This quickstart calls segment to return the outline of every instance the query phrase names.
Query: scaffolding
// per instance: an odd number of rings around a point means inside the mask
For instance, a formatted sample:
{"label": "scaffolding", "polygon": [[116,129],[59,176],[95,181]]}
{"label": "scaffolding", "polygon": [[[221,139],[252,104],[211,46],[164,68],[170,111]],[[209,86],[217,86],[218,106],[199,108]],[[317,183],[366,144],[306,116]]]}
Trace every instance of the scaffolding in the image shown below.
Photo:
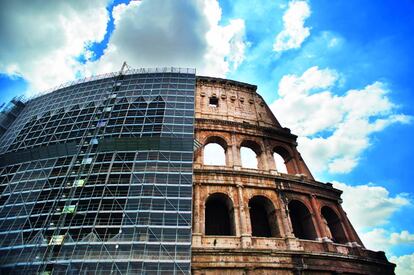
{"label": "scaffolding", "polygon": [[21,112],[24,109],[26,100],[23,96],[19,96],[21,97],[14,97],[8,104],[3,106],[0,111],[0,137],[4,134]]}
{"label": "scaffolding", "polygon": [[0,190],[2,194],[0,208],[0,269],[7,273],[68,274],[93,272],[97,274],[135,274],[140,272],[150,274],[190,274],[193,134],[195,77],[194,70],[180,69],[132,70],[125,64],[121,71],[109,77],[97,78],[61,88],[49,94],[33,99],[27,103],[24,114],[15,121],[16,127],[8,131],[2,142],[9,144],[5,153],[0,156]]}

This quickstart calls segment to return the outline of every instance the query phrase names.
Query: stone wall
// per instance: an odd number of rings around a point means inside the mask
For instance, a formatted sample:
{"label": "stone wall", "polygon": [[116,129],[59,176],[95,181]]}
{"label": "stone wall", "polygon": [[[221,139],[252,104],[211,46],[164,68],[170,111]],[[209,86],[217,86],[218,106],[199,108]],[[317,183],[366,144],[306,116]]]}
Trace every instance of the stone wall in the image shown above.
{"label": "stone wall", "polygon": [[[297,149],[296,136],[290,133],[289,129],[282,127],[261,97],[256,92],[256,86],[229,80],[205,77],[198,77],[196,92],[196,117],[195,138],[202,146],[195,151],[194,164],[192,267],[194,274],[373,274],[392,274],[395,266],[387,261],[384,253],[366,250],[363,245],[341,206],[341,191],[333,188],[331,184],[316,182]],[[206,224],[206,204],[210,197],[219,194],[226,199],[225,207],[234,230],[233,235],[206,235],[206,226],[216,226]],[[254,200],[265,203],[266,217],[273,235],[264,237],[253,235],[250,203]],[[210,143],[217,143],[225,150],[225,165],[204,165],[204,146]],[[257,154],[258,169],[242,168],[240,152],[242,146],[250,148]],[[279,173],[272,155],[276,152],[283,157],[287,170],[287,174]],[[312,238],[303,239],[296,236],[302,233],[307,237],[307,229],[314,231]]]}

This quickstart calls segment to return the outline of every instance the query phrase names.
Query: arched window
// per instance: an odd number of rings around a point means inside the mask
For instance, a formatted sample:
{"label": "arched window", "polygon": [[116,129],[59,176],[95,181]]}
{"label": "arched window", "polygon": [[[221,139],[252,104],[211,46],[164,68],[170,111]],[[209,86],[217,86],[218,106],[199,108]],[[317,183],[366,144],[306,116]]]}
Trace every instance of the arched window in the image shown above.
{"label": "arched window", "polygon": [[235,235],[234,212],[233,204],[231,200],[227,195],[220,193],[216,193],[209,196],[206,202],[205,207],[205,235],[213,235],[230,236]]}
{"label": "arched window", "polygon": [[275,152],[274,151],[273,156],[275,161],[276,169],[279,173],[283,173],[287,174],[288,173],[287,168],[285,162],[285,161],[282,156]]}
{"label": "arched window", "polygon": [[[289,173],[289,169],[291,172],[295,168],[291,167],[289,168],[287,163],[291,158],[290,154],[289,153],[284,147],[278,146],[274,148],[273,153],[274,151],[273,155],[276,167],[276,170],[281,173]],[[289,165],[292,166],[292,164]]]}
{"label": "arched window", "polygon": [[247,147],[241,147],[240,149],[241,161],[242,167],[246,168],[250,168],[257,169],[258,167],[258,163],[256,153],[251,149]]}
{"label": "arched window", "polygon": [[253,141],[246,140],[241,143],[240,147],[240,151],[241,163],[242,167],[247,168],[260,169],[261,165],[259,161],[261,153],[261,151],[260,147],[257,143]]}
{"label": "arched window", "polygon": [[288,205],[289,210],[289,214],[291,221],[293,229],[294,234],[297,238],[302,239],[314,240],[317,237],[311,215],[307,207],[301,202],[296,200],[292,200]]}
{"label": "arched window", "polygon": [[333,242],[340,243],[347,243],[347,240],[340,220],[334,211],[330,208],[326,206],[323,206],[321,210],[322,217],[324,222],[325,222],[325,229],[330,236],[327,236],[331,238]]}
{"label": "arched window", "polygon": [[210,143],[205,146],[204,147],[204,159],[203,163],[206,165],[226,165],[225,151],[223,147],[220,145],[216,143]]}
{"label": "arched window", "polygon": [[222,165],[222,166],[226,165],[226,156],[227,144],[223,138],[214,136],[208,138],[204,146],[204,150],[203,163],[206,165]]}
{"label": "arched window", "polygon": [[261,196],[255,196],[249,200],[249,209],[251,224],[252,232],[252,236],[261,237],[280,237],[277,222],[274,205],[268,198]]}

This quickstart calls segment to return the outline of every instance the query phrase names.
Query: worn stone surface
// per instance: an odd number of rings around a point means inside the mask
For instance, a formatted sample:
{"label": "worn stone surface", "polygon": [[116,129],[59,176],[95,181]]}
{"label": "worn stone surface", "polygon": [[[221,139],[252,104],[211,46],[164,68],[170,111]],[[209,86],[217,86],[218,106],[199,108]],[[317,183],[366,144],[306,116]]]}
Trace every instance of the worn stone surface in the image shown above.
{"label": "worn stone surface", "polygon": [[[197,77],[195,137],[203,146],[195,151],[194,168],[192,270],[193,274],[361,274],[394,274],[394,265],[389,263],[382,252],[375,252],[365,249],[341,206],[341,191],[333,188],[331,184],[318,182],[313,177],[297,149],[296,137],[286,128],[282,128],[262,98],[256,92],[256,86],[223,79],[204,77]],[[212,194],[220,194],[227,197],[226,205],[231,225],[234,229],[234,235],[206,235],[206,203]],[[252,228],[255,221],[251,221],[249,202],[254,198],[264,198],[271,203],[265,204],[266,214],[274,236],[252,236]],[[217,143],[224,148],[226,160],[224,166],[208,165],[203,164],[203,148],[210,143]],[[291,217],[294,213],[290,206],[293,201],[302,207],[299,212],[306,208],[298,217],[299,225],[303,221],[305,231],[311,228],[315,235],[313,239],[302,239],[295,236],[295,227],[298,236],[298,222],[293,223]],[[258,169],[243,168],[241,164],[240,146],[250,147],[257,155]],[[288,174],[278,173],[273,156],[274,152],[279,153],[284,159]]]}

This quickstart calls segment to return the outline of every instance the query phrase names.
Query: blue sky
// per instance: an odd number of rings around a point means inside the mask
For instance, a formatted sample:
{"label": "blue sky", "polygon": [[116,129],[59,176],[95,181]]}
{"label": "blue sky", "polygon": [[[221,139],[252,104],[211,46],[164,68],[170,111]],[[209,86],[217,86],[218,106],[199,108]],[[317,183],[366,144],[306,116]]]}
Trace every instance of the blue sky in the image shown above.
{"label": "blue sky", "polygon": [[24,94],[30,97],[63,82],[90,75],[119,70],[123,60],[133,67],[176,66],[196,67],[199,74],[230,78],[258,85],[258,91],[266,100],[282,124],[298,135],[299,149],[318,180],[334,182],[335,186],[344,190],[344,207],[368,248],[385,250],[392,260],[400,264],[399,274],[408,274],[414,270],[414,240],[413,203],[414,185],[410,184],[414,174],[411,159],[414,152],[410,139],[414,132],[412,78],[414,38],[414,2],[410,0],[392,1],[363,0],[331,1],[312,0],[306,1],[208,0],[164,2],[160,0],[146,1],[93,1],[57,1],[45,8],[35,1],[29,4],[18,1],[0,4],[0,34],[4,39],[0,46],[0,103],[9,101],[13,96]]}

